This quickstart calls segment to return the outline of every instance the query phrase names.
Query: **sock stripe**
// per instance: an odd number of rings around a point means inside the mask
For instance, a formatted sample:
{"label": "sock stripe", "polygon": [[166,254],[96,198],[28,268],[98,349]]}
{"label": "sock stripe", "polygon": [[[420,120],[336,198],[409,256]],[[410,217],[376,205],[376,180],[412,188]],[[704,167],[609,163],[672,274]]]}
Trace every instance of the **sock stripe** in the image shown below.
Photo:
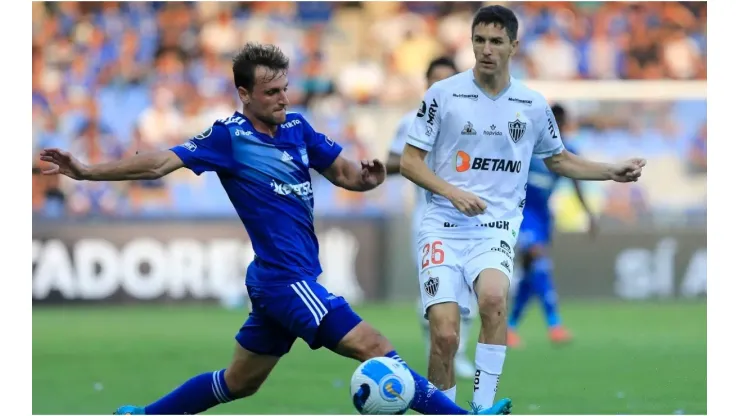
{"label": "sock stripe", "polygon": [[229,401],[223,391],[220,384],[220,378],[219,373],[224,370],[218,371],[213,371],[213,379],[212,388],[215,396],[220,403],[225,403]]}

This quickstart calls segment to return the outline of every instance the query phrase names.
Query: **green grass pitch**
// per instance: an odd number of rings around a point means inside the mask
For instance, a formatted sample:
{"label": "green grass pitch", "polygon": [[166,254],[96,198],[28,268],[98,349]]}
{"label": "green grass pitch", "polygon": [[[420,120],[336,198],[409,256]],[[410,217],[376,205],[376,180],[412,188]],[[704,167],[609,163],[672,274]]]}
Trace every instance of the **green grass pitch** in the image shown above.
{"label": "green grass pitch", "polygon": [[[707,414],[707,359],[706,302],[629,303],[593,302],[565,302],[562,308],[564,319],[577,337],[571,345],[554,348],[547,342],[539,306],[532,304],[521,331],[527,346],[522,350],[509,350],[497,398],[512,397],[515,414]],[[158,307],[116,307],[34,308],[33,317],[33,414],[109,414],[121,404],[148,404],[195,374],[222,368],[229,362],[234,346],[233,336],[245,317],[244,311],[227,311],[214,306],[166,306]],[[299,340],[255,396],[210,410],[210,414],[354,414],[347,383],[356,363],[323,350],[312,352]],[[421,373],[426,373],[424,351],[414,303],[360,307],[358,312],[390,338],[403,358]],[[458,380],[458,403],[465,405],[472,396],[471,381]],[[471,338],[469,352],[473,354],[475,340]]]}

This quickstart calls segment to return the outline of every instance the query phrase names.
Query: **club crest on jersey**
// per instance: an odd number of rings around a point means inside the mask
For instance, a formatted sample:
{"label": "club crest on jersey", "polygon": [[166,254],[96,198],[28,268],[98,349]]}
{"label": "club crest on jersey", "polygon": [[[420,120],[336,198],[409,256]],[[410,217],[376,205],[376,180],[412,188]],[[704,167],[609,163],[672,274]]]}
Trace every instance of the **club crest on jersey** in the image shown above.
{"label": "club crest on jersey", "polygon": [[307,152],[305,148],[301,148],[300,151],[301,159],[304,165],[308,165],[309,164],[309,160]]}
{"label": "club crest on jersey", "polygon": [[438,277],[434,277],[430,275],[428,279],[424,284],[424,289],[427,294],[431,297],[433,297],[437,294],[439,287],[439,281]]}
{"label": "club crest on jersey", "polygon": [[524,135],[526,131],[527,123],[521,121],[517,118],[514,122],[508,122],[508,129],[510,136],[514,143],[518,143]]}

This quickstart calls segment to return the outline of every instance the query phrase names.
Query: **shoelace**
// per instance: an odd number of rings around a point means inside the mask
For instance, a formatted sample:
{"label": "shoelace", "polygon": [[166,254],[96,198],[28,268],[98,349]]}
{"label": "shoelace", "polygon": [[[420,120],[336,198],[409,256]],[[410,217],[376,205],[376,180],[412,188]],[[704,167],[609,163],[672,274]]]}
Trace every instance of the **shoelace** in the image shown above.
{"label": "shoelace", "polygon": [[478,405],[471,401],[469,401],[468,404],[470,405],[472,414],[477,415],[483,408],[482,406]]}

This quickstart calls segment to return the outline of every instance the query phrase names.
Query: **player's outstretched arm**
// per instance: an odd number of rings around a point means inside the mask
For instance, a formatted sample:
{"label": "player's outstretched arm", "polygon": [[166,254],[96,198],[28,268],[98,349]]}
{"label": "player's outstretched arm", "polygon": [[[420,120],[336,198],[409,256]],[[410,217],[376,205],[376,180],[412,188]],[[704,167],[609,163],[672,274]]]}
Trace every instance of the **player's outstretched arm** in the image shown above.
{"label": "player's outstretched arm", "polygon": [[88,165],[82,163],[68,152],[54,148],[41,151],[41,160],[51,163],[53,166],[43,171],[43,175],[64,175],[76,180],[102,181],[148,180],[160,178],[184,166],[182,161],[172,150],[165,150],[142,154],[107,163]]}
{"label": "player's outstretched arm", "polygon": [[460,211],[468,216],[475,216],[483,213],[486,208],[486,204],[479,198],[452,185],[441,178],[430,169],[424,160],[428,152],[420,148],[406,144],[403,151],[400,162],[400,171],[403,176],[419,186],[435,194],[441,195],[446,198]]}
{"label": "player's outstretched arm", "polygon": [[621,163],[614,164],[594,162],[575,155],[567,150],[563,150],[562,152],[544,159],[549,170],[562,176],[578,180],[584,180],[599,181],[612,180],[618,182],[636,182],[641,175],[642,169],[646,164],[646,160],[641,158],[633,158]]}
{"label": "player's outstretched arm", "polygon": [[371,160],[362,160],[359,164],[349,160],[339,155],[329,167],[320,172],[322,175],[335,185],[348,190],[361,192],[373,189],[385,181],[386,175],[385,167],[381,161],[377,159]]}
{"label": "player's outstretched arm", "polygon": [[393,152],[389,152],[386,162],[385,162],[387,174],[390,175],[400,174],[401,170],[401,155]]}

